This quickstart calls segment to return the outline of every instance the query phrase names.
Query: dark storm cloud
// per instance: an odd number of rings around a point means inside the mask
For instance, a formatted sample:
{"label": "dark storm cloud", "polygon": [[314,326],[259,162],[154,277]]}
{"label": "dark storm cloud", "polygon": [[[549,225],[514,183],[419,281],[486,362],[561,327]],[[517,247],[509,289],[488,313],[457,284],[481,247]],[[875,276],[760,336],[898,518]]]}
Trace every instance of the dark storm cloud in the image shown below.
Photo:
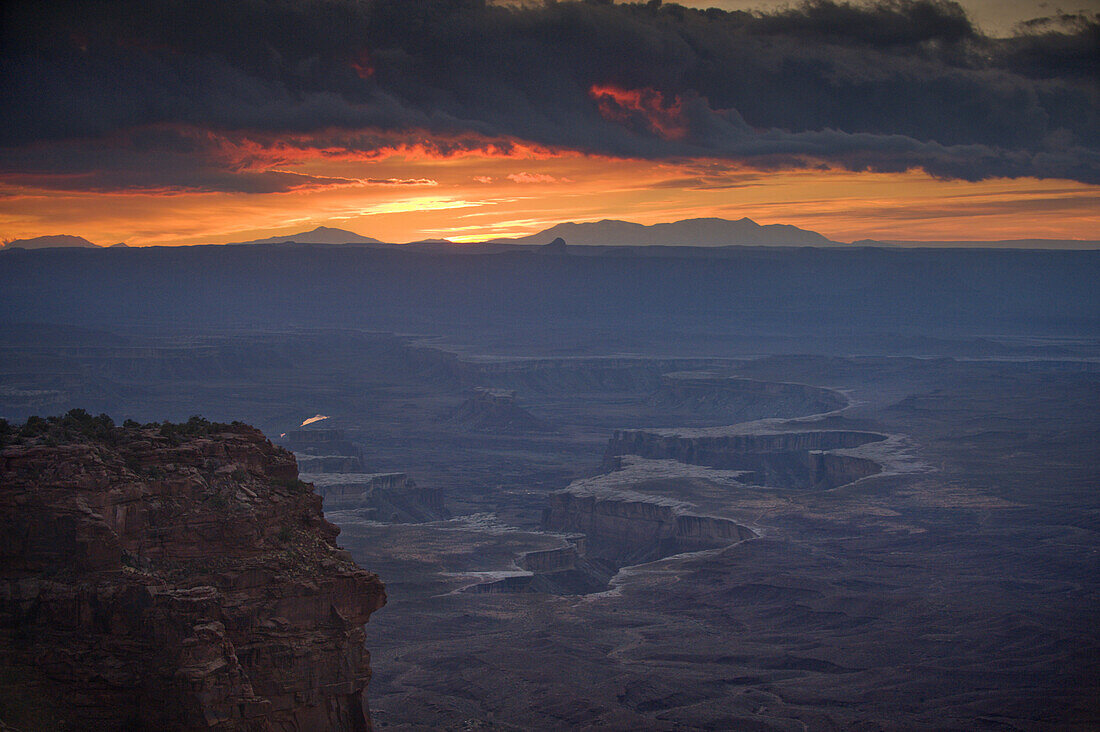
{"label": "dark storm cloud", "polygon": [[[118,184],[237,190],[283,189],[307,184],[225,153],[225,143],[273,145],[367,153],[392,145],[425,143],[439,154],[518,141],[591,153],[658,159],[704,157],[748,162],[762,169],[825,163],[855,170],[895,171],[918,168],[946,178],[978,179],[994,176],[1039,176],[1100,183],[1100,125],[1097,81],[1100,28],[1096,18],[1065,17],[1034,24],[1012,39],[989,39],[978,33],[957,4],[922,0],[861,5],[817,1],[771,14],[691,10],[679,6],[565,2],[510,7],[469,0],[187,1],[6,4],[3,27],[0,174],[31,173],[42,182],[100,170]],[[158,147],[142,137],[149,129],[200,130],[214,135],[180,134]],[[145,163],[164,152],[159,166]]]}
{"label": "dark storm cloud", "polygon": [[214,191],[250,193],[279,193],[312,188],[371,184],[373,181],[310,175],[276,169],[271,160],[255,161],[240,150],[226,148],[218,138],[200,132],[153,127],[92,140],[78,139],[8,148],[0,157],[0,179],[6,183],[40,188],[95,192],[115,192],[131,190],[155,190],[167,193]]}

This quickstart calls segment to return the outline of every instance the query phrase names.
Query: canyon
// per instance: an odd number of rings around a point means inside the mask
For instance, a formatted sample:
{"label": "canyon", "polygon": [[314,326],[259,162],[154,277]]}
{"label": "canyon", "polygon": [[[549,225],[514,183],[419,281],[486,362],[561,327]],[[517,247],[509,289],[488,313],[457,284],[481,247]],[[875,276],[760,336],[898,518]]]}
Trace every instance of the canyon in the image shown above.
{"label": "canyon", "polygon": [[[55,438],[56,444],[4,444],[25,472],[5,468],[0,493],[7,512],[44,504],[32,531],[4,525],[5,552],[43,552],[57,572],[5,563],[2,636],[19,673],[0,673],[0,722],[20,730],[55,729],[60,717],[117,729],[133,717],[163,727],[152,708],[133,703],[135,683],[214,727],[352,725],[353,696],[365,685],[370,650],[369,719],[375,729],[970,729],[1087,730],[1100,724],[1097,708],[1097,459],[1100,353],[1094,253],[849,249],[545,249],[445,250],[259,244],[214,250],[14,250],[0,255],[0,420],[17,433],[32,417],[79,408],[137,422],[134,446]],[[32,655],[56,642],[84,658],[115,654],[93,677],[77,674],[79,656]],[[55,487],[103,479],[113,487],[58,504]],[[187,424],[195,413],[227,426],[190,435],[153,424]],[[64,562],[80,558],[104,569],[86,584]],[[48,492],[30,491],[34,464],[52,470]],[[167,676],[179,662],[197,687]],[[61,681],[87,690],[66,697]]]}

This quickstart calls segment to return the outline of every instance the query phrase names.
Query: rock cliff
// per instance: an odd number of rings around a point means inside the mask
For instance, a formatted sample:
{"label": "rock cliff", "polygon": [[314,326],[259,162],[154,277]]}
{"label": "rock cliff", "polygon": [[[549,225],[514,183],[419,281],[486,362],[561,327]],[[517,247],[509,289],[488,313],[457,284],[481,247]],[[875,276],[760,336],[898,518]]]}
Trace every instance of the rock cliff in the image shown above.
{"label": "rock cliff", "polygon": [[281,436],[280,441],[295,454],[301,465],[303,471],[322,472],[336,470],[353,472],[362,470],[361,456],[358,447],[346,437],[343,429],[311,428],[309,429],[293,430]]}
{"label": "rock cliff", "polygon": [[[592,562],[616,568],[648,562],[681,553],[724,547],[757,536],[756,532],[742,523],[730,509],[745,486],[741,471],[725,471],[684,464],[669,460],[649,460],[631,455],[623,458],[615,471],[575,481],[566,488],[550,493],[542,517],[542,529],[567,535],[577,554]],[[528,554],[523,565],[536,572],[540,565],[565,560],[567,555],[545,557]]]}
{"label": "rock cliff", "polygon": [[519,405],[514,391],[502,389],[476,388],[472,396],[445,415],[448,421],[477,432],[506,433],[543,432],[552,431],[552,426],[541,420]]}
{"label": "rock cliff", "polygon": [[586,555],[587,540],[582,534],[563,539],[566,543],[558,548],[527,552],[517,559],[515,571],[500,572],[495,579],[468,587],[467,591],[477,593],[503,593],[536,592],[561,595],[580,595],[604,590],[617,569],[615,562]]}
{"label": "rock cliff", "polygon": [[335,542],[339,530],[322,517],[320,498],[300,479],[293,456],[247,425],[216,425],[196,418],[182,425],[115,425],[75,410],[63,418],[33,419],[19,429],[0,424],[0,720],[21,729],[103,729],[369,730],[370,724],[363,693],[371,675],[362,624],[385,603],[385,590],[378,577],[357,567]]}
{"label": "rock cliff", "polygon": [[548,498],[550,506],[544,510],[542,522],[546,530],[583,533],[587,539],[588,556],[612,561],[620,566],[642,563],[684,552],[721,547],[755,536],[751,530],[728,519],[687,513],[688,507],[646,496],[604,495],[586,490],[575,484],[569,488],[551,493]]}
{"label": "rock cliff", "polygon": [[374,520],[395,523],[410,523],[432,521],[449,518],[450,514],[445,508],[443,490],[436,488],[419,486],[404,473],[328,473],[306,474],[302,476],[310,481],[322,497],[326,511],[343,510],[353,510],[360,516]]}
{"label": "rock cliff", "polygon": [[767,431],[748,425],[743,430],[738,426],[705,430],[616,430],[610,440],[605,456],[605,463],[612,468],[621,455],[636,455],[651,459],[673,459],[681,462],[718,468],[747,471],[746,480],[769,486],[799,488],[831,488],[879,473],[882,467],[874,460],[839,452],[886,440],[887,435],[849,430]]}

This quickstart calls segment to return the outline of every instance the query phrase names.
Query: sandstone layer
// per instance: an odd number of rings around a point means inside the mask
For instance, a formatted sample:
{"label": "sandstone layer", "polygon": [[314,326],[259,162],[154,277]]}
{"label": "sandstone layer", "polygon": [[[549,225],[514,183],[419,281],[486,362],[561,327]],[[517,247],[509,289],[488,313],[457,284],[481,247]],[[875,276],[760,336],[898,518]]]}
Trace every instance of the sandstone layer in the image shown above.
{"label": "sandstone layer", "polygon": [[618,469],[602,475],[575,481],[566,488],[550,493],[542,517],[542,528],[551,531],[584,536],[578,547],[588,559],[609,562],[618,567],[648,562],[681,553],[722,547],[754,537],[756,533],[733,517],[724,515],[743,485],[741,472],[716,470],[680,464],[669,460],[648,460],[631,455],[623,459]]}
{"label": "sandstone layer", "polygon": [[514,391],[503,389],[477,388],[469,398],[448,413],[447,420],[452,423],[463,426],[471,431],[494,433],[516,433],[552,431],[552,427],[544,421],[539,419],[519,405]]}
{"label": "sandstone layer", "polygon": [[874,460],[846,452],[862,446],[887,440],[887,435],[849,430],[770,431],[751,423],[725,428],[690,430],[616,430],[609,442],[604,461],[612,468],[621,455],[636,455],[651,459],[671,459],[686,463],[748,472],[745,481],[776,487],[827,489],[850,483],[881,471],[881,465]]}
{"label": "sandstone layer", "polygon": [[332,473],[303,473],[302,477],[312,483],[323,499],[325,511],[352,510],[363,518],[394,523],[405,523],[431,521],[449,518],[449,513],[445,508],[443,491],[438,488],[418,486],[406,473]]}
{"label": "sandstone layer", "polygon": [[358,568],[336,544],[338,529],[323,518],[320,498],[299,477],[293,456],[247,425],[216,425],[194,419],[184,425],[114,426],[72,414],[1,436],[0,463],[0,720],[21,729],[76,728],[280,730],[366,730],[371,728],[363,693],[371,675],[362,624],[385,603],[385,590],[377,576]]}

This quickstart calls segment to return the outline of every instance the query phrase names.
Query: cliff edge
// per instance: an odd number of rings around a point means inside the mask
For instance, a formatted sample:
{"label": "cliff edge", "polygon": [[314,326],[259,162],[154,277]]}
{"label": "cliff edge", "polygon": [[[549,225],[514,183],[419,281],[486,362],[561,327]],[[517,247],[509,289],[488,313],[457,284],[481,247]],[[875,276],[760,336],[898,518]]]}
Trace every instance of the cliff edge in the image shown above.
{"label": "cliff edge", "polygon": [[377,576],[358,568],[335,543],[339,529],[322,518],[321,499],[299,477],[294,457],[245,424],[222,425],[195,418],[186,423],[114,426],[106,416],[94,417],[77,409],[62,418],[32,419],[19,428],[0,421],[0,721],[21,730],[71,728],[276,730],[370,730],[370,721],[363,693],[371,675],[362,624],[386,602],[385,590]]}

